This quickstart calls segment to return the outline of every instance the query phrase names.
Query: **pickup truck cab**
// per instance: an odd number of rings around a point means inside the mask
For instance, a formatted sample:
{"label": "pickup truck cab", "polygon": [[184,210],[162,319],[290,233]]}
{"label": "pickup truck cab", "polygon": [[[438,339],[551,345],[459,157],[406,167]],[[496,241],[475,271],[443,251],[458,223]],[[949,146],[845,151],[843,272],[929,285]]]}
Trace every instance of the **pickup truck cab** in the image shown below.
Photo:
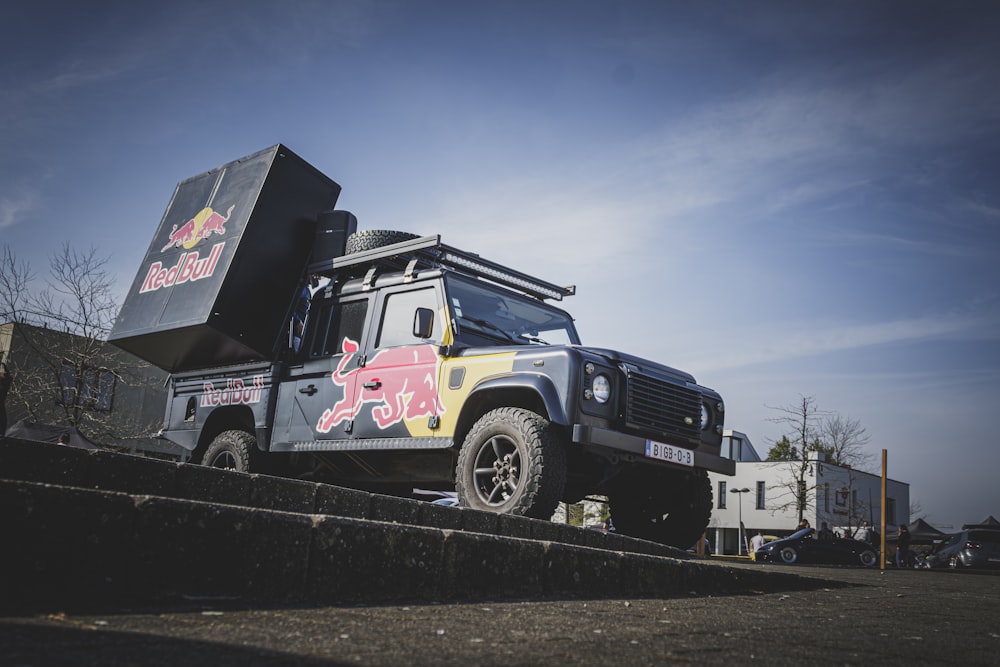
{"label": "pickup truck cab", "polygon": [[376,249],[349,252],[326,268],[310,267],[329,279],[313,296],[300,348],[272,366],[226,368],[175,376],[165,436],[191,448],[205,463],[248,471],[284,469],[284,473],[374,489],[455,489],[463,506],[549,519],[560,501],[575,502],[592,494],[607,495],[617,530],[686,547],[705,528],[712,505],[706,470],[729,472],[732,463],[719,457],[724,406],[720,396],[679,370],[613,351],[582,346],[570,314],[551,303],[573,293],[442,244],[438,237],[409,238],[403,233],[376,231],[354,233],[347,246]]}

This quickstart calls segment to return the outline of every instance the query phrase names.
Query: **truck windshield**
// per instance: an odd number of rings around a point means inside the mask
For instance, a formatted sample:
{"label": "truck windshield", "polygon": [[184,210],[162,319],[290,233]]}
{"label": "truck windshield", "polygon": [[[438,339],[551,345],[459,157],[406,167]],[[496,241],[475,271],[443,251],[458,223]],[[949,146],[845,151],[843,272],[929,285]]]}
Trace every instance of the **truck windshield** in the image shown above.
{"label": "truck windshield", "polygon": [[571,318],[567,313],[530,297],[526,297],[486,283],[449,274],[447,281],[448,303],[451,318],[456,328],[456,339],[472,343],[472,338],[480,339],[485,338],[503,343],[531,345],[579,344],[579,339]]}

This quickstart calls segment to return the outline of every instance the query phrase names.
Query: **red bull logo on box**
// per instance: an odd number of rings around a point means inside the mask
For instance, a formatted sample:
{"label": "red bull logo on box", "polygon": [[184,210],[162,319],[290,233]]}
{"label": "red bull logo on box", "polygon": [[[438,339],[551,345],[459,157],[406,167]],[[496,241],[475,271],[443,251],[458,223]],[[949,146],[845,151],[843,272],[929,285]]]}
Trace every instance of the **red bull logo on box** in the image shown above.
{"label": "red bull logo on box", "polygon": [[[321,415],[316,427],[317,432],[325,433],[346,420],[354,420],[366,404],[375,404],[372,408],[372,416],[378,427],[384,429],[401,421],[444,414],[445,409],[438,396],[437,379],[440,361],[434,345],[419,345],[385,349],[378,352],[360,368],[345,370],[361,346],[355,341],[345,338],[342,344],[344,354],[330,378],[334,384],[344,388],[344,397]],[[352,387],[351,380],[358,380],[362,373],[364,382],[361,386]]]}
{"label": "red bull logo on box", "polygon": [[224,235],[226,231],[225,225],[229,220],[235,207],[231,205],[224,216],[209,207],[205,207],[183,225],[173,225],[172,230],[168,237],[168,242],[160,251],[165,252],[174,248],[181,248],[185,250],[171,268],[165,268],[164,264],[158,261],[151,264],[139,292],[146,293],[188,282],[192,282],[212,276],[225,245],[224,241],[215,244],[205,258],[193,247],[203,240],[213,235]]}
{"label": "red bull logo on box", "polygon": [[235,206],[230,206],[224,217],[209,207],[204,208],[192,218],[182,225],[174,225],[168,239],[168,243],[162,248],[161,253],[176,247],[190,250],[201,241],[214,234],[225,234],[225,224],[230,218]]}

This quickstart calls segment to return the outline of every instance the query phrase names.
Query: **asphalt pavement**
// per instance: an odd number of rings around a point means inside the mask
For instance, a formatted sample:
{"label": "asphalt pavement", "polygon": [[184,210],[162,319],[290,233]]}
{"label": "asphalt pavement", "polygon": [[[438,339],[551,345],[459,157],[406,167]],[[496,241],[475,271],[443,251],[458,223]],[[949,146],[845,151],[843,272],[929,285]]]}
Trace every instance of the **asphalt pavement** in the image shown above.
{"label": "asphalt pavement", "polygon": [[811,590],[770,590],[738,595],[681,595],[668,598],[586,599],[457,604],[246,607],[234,600],[203,599],[168,608],[124,609],[96,614],[66,613],[56,608],[28,616],[0,616],[0,665],[290,665],[302,666],[495,665],[577,665],[742,664],[935,665],[939,664],[996,665],[1000,654],[1000,576],[996,573],[879,570],[843,567],[789,566],[726,562],[729,567],[770,568],[823,580],[826,584]]}

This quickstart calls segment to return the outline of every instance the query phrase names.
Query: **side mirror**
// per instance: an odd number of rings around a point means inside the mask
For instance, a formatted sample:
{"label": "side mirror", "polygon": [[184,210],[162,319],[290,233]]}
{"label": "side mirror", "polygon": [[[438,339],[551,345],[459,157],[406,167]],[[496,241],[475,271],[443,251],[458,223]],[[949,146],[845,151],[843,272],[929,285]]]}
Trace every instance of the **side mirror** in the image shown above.
{"label": "side mirror", "polygon": [[433,333],[434,313],[431,309],[425,308],[417,308],[415,314],[412,334],[416,337],[422,339],[430,339]]}

